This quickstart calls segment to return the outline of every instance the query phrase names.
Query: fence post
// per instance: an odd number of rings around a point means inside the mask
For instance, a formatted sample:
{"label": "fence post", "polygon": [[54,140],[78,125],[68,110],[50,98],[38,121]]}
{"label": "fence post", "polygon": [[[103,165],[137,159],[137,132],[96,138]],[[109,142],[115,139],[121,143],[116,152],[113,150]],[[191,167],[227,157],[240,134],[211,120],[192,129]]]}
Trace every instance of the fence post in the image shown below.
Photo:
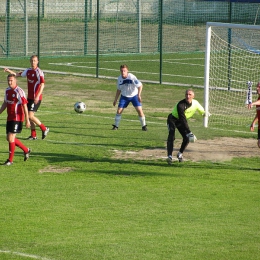
{"label": "fence post", "polygon": [[7,0],[6,5],[6,56],[9,57],[10,47],[9,39],[10,37],[10,0]]}
{"label": "fence post", "polygon": [[84,19],[84,55],[86,55],[88,51],[87,40],[88,42],[88,0],[85,0]]}
{"label": "fence post", "polygon": [[162,49],[163,39],[162,41],[163,33],[163,0],[159,0],[159,43],[158,41],[159,46],[160,60],[159,83],[162,84],[162,64],[163,60],[162,55],[163,47]]}
{"label": "fence post", "polygon": [[24,47],[25,56],[29,55],[28,54],[28,19],[27,4],[27,0],[24,0],[24,24],[25,22],[24,26],[25,32]]}
{"label": "fence post", "polygon": [[97,34],[96,38],[97,36],[96,41],[96,78],[100,77],[99,76],[99,32],[100,34],[99,29],[99,10],[100,12],[99,7],[99,0],[97,0]]}
{"label": "fence post", "polygon": [[141,45],[142,40],[141,31],[142,20],[141,9],[141,0],[137,0],[137,12],[138,28],[138,53],[141,53],[142,43]]}
{"label": "fence post", "polygon": [[[37,17],[38,22],[38,26],[37,30],[38,32],[38,36],[37,51],[38,58],[40,61],[40,0],[38,0],[38,19]],[[40,66],[39,63],[38,66]]]}

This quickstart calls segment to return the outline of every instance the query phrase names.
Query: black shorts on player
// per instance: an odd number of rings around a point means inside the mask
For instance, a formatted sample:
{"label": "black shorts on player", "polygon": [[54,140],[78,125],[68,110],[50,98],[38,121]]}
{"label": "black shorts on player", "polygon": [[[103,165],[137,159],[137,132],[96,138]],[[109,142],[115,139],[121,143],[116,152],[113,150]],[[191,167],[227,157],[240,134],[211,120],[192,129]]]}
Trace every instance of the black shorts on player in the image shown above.
{"label": "black shorts on player", "polygon": [[28,111],[31,112],[29,111],[36,112],[37,112],[38,108],[40,107],[41,101],[40,99],[36,105],[34,102],[34,100],[30,99],[28,99],[27,108],[28,106]]}
{"label": "black shorts on player", "polygon": [[7,121],[6,126],[6,134],[11,133],[15,133],[13,134],[20,133],[22,132],[23,125],[23,122],[19,121]]}

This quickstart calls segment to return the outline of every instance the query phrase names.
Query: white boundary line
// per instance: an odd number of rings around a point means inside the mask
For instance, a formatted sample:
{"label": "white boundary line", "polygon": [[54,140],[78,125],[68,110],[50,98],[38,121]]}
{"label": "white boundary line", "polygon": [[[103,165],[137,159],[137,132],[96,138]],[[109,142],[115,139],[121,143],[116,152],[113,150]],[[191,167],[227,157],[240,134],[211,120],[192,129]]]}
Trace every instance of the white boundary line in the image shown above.
{"label": "white boundary line", "polygon": [[15,255],[23,257],[32,258],[30,259],[46,260],[55,260],[53,259],[48,258],[35,255],[22,253],[21,252],[17,252],[8,250],[0,250],[0,253],[10,254],[11,255]]}
{"label": "white boundary line", "polygon": [[[69,76],[69,75],[83,77],[87,77],[96,78],[96,75],[92,74],[75,73],[71,72],[67,72],[48,70],[44,70],[44,73],[56,74],[60,75],[64,75]],[[189,87],[204,88],[204,86],[200,85],[189,84],[170,82],[162,82],[163,85],[178,86]],[[118,78],[116,77],[106,76],[102,76],[100,74],[98,78],[103,79],[111,79],[115,80]],[[159,84],[159,81],[146,80],[142,80],[142,82],[143,82],[154,84]],[[8,67],[15,70],[24,70],[27,68],[13,67]],[[165,74],[165,75],[172,76],[178,76],[185,77],[181,75],[180,75]],[[188,78],[193,78],[193,76],[186,76]],[[0,68],[4,68],[7,66],[0,66]],[[134,70],[133,72],[135,72]],[[202,76],[201,78],[203,78]]]}

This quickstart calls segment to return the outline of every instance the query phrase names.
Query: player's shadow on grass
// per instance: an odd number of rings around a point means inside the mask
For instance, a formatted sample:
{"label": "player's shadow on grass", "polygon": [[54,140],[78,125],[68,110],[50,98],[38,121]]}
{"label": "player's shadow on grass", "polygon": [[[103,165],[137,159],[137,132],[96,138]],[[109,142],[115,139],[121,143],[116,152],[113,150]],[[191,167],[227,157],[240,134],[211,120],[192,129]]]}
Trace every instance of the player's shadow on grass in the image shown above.
{"label": "player's shadow on grass", "polygon": [[[219,170],[223,171],[223,169],[231,170],[238,170],[259,171],[260,169],[253,169],[255,168],[237,166],[234,164],[217,163],[207,162],[201,162],[203,163],[189,161],[180,163],[178,162],[173,162],[172,165],[168,165],[166,161],[162,159],[154,160],[144,160],[126,159],[104,158],[94,158],[83,156],[64,153],[48,153],[34,152],[29,160],[37,160],[37,157],[43,158],[47,160],[51,164],[57,164],[66,162],[68,164],[72,162],[71,167],[76,162],[87,163],[85,164],[98,163],[95,170],[94,168],[92,172],[97,172],[110,174],[117,175],[136,175],[134,174],[143,175],[148,175],[169,176],[169,172],[165,173],[166,174],[162,173],[162,169],[186,168],[191,169],[199,169],[203,170],[202,173],[208,174],[209,169]],[[115,171],[115,169],[108,170],[109,164],[116,164],[125,165],[126,167],[124,171]],[[126,170],[128,165],[132,169],[133,165],[137,165],[146,166],[147,171],[140,171],[133,172],[133,168],[131,171]],[[157,172],[153,169],[151,172],[149,167],[159,167]],[[103,169],[101,171],[100,168],[102,163],[105,164]],[[79,170],[85,172],[89,172],[89,168],[85,170]],[[178,175],[173,171],[171,175]]]}
{"label": "player's shadow on grass", "polygon": [[[105,140],[103,144],[101,145],[109,145],[107,140],[111,139],[112,140],[116,138],[123,138],[120,136],[116,136],[117,131],[115,131],[111,130],[111,133],[113,134],[109,134],[110,132],[110,130],[107,131],[107,132],[102,135],[97,135],[97,133],[92,133],[94,132],[89,133],[87,130],[87,128],[84,128],[84,132],[81,131],[77,134],[74,133],[76,132],[70,132],[68,131],[65,133],[61,131],[52,130],[48,138],[52,139],[51,133],[52,134],[56,133],[55,134],[67,136],[72,136],[76,137],[74,139],[74,143],[82,141],[82,138],[89,138],[93,140],[100,140],[104,139]],[[139,136],[137,135],[132,140],[138,142],[136,141],[143,140],[144,138],[144,136],[140,135]],[[149,140],[151,141],[153,140],[157,140],[157,137],[153,137],[149,136]],[[126,133],[136,131],[136,129],[132,129],[123,133],[126,134]],[[141,130],[140,129],[140,133],[146,134],[147,133]],[[28,138],[19,138],[25,140]],[[41,139],[41,136],[39,136],[39,139]],[[112,145],[113,147],[114,145],[114,141]],[[75,130],[76,129],[72,130],[75,131]]]}
{"label": "player's shadow on grass", "polygon": [[[89,135],[87,136],[91,138],[92,139],[105,140],[105,142],[103,143],[90,143],[82,142],[83,137],[85,136],[79,135],[79,141],[75,140],[61,141],[57,141],[48,139],[44,139],[44,142],[49,142],[53,144],[59,144],[57,145],[63,144],[63,145],[67,144],[82,147],[86,146],[87,147],[95,147],[99,149],[103,147],[111,147],[110,151],[111,150],[119,148],[122,149],[122,143],[115,144],[113,141],[109,142],[110,137],[106,136]],[[143,149],[151,149],[150,146],[144,145],[140,145],[137,141],[133,141],[129,143],[123,145],[126,146],[130,149],[136,150],[136,148]],[[33,142],[34,144],[38,144],[35,142],[41,142],[42,140],[40,139],[38,140],[30,141],[28,142]],[[18,139],[28,141],[27,138],[20,138]],[[164,148],[162,147],[155,147],[158,148]],[[113,140],[112,138],[111,136],[111,140]]]}

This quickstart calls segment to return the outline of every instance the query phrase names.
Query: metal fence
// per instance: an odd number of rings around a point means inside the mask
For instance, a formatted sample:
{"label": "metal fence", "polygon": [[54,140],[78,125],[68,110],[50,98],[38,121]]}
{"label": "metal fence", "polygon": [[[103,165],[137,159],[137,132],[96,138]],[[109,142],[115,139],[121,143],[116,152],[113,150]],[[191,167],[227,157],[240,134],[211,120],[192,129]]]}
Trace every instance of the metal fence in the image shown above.
{"label": "metal fence", "polygon": [[219,1],[171,0],[101,0],[97,1],[87,0],[0,0],[0,58],[28,56],[39,51],[41,56],[55,56],[96,54],[97,50],[100,54],[123,53],[154,53],[159,51],[168,52],[187,52],[204,51],[205,33],[205,21],[259,24],[260,20],[258,15],[259,3]]}

